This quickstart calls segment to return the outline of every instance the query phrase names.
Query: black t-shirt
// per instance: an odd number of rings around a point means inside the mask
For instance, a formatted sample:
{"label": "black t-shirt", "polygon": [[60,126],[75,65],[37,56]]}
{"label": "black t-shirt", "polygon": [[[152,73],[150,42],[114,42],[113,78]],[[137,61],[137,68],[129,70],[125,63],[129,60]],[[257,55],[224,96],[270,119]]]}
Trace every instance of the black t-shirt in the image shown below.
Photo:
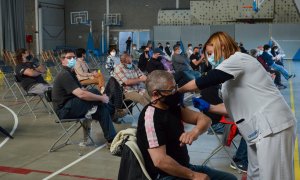
{"label": "black t-shirt", "polygon": [[145,57],[145,53],[142,53],[139,58],[138,67],[142,72],[146,71],[147,64],[150,59]]}
{"label": "black t-shirt", "polygon": [[15,69],[15,74],[16,72],[17,77],[20,81],[21,86],[27,91],[35,84],[39,83],[43,83],[47,84],[47,82],[43,79],[42,75],[41,75],[34,77],[29,76],[25,75],[24,76],[24,71],[29,68],[30,69],[34,69],[38,67],[38,66],[31,62],[25,62],[27,63],[18,64]]}
{"label": "black t-shirt", "polygon": [[189,163],[189,158],[188,151],[186,145],[180,147],[180,143],[179,139],[184,130],[183,122],[181,120],[181,112],[180,107],[170,110],[164,110],[149,105],[145,106],[140,115],[139,118],[137,130],[137,143],[142,153],[147,171],[153,180],[156,178],[158,174],[162,174],[166,175],[166,173],[162,171],[155,167],[148,151],[148,149],[158,147],[164,145],[166,146],[166,153],[180,164],[183,166],[188,167]]}
{"label": "black t-shirt", "polygon": [[54,109],[56,112],[64,106],[67,101],[75,97],[77,97],[71,92],[77,88],[81,88],[81,86],[76,76],[75,72],[68,68],[63,68],[59,74],[56,77],[53,84],[52,93],[52,101]]}
{"label": "black t-shirt", "polygon": [[150,73],[155,70],[164,70],[164,67],[160,59],[155,59],[151,58],[149,62],[148,61],[146,69],[148,73]]}
{"label": "black t-shirt", "polygon": [[200,60],[200,56],[199,55],[195,55],[194,52],[190,57],[190,64],[193,70],[198,71],[199,71],[199,68],[200,64],[198,65],[196,65],[191,61],[195,59],[198,61]]}

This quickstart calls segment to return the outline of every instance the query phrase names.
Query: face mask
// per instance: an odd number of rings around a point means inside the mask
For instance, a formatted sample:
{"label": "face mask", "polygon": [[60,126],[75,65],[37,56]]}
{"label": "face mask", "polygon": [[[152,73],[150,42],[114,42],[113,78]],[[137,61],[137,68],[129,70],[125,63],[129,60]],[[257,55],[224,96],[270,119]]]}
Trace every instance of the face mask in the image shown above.
{"label": "face mask", "polygon": [[74,67],[76,63],[76,59],[74,58],[73,58],[69,60],[68,61],[67,67],[72,68]]}
{"label": "face mask", "polygon": [[126,64],[126,66],[129,70],[130,69],[133,67],[132,63],[130,64]]}
{"label": "face mask", "polygon": [[111,52],[112,53],[110,53],[112,57],[113,55],[113,58],[116,54],[116,52]]}
{"label": "face mask", "polygon": [[280,50],[276,49],[275,48],[275,52],[278,52]]}
{"label": "face mask", "polygon": [[187,47],[190,49],[192,49],[192,47]]}
{"label": "face mask", "polygon": [[133,50],[136,50],[136,47],[133,47]]}
{"label": "face mask", "polygon": [[178,92],[175,92],[177,93],[171,95],[165,96],[162,95],[162,98],[159,100],[170,107],[168,108],[175,108],[181,105],[182,103],[183,97],[182,99],[182,94]]}
{"label": "face mask", "polygon": [[221,64],[224,59],[224,57],[220,57],[222,58],[218,61],[216,62],[215,63],[214,54],[210,54],[212,55],[209,57],[208,58],[209,63],[212,65],[213,69],[215,68],[220,64]]}
{"label": "face mask", "polygon": [[170,47],[170,45],[167,45],[167,47]]}
{"label": "face mask", "polygon": [[261,50],[259,50],[258,53],[259,56],[263,54],[263,51]]}
{"label": "face mask", "polygon": [[34,57],[30,54],[27,56],[26,55],[26,60],[29,61]]}

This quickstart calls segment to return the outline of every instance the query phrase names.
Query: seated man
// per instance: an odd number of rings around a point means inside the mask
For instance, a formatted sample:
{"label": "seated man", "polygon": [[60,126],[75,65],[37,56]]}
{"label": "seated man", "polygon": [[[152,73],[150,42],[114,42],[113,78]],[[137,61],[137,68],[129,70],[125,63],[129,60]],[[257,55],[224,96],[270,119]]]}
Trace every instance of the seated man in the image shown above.
{"label": "seated man", "polygon": [[96,112],[91,115],[93,119],[99,121],[101,127],[103,131],[104,136],[107,141],[107,143],[111,143],[116,134],[116,132],[111,120],[111,116],[113,109],[108,105],[109,98],[105,95],[99,95],[99,92],[95,89],[88,91],[82,88],[80,83],[76,77],[76,75],[73,69],[76,63],[75,55],[72,50],[65,50],[60,54],[60,58],[62,65],[63,69],[61,71],[56,77],[54,81],[52,92],[52,100],[54,109],[59,118],[81,118],[85,116],[89,110],[96,106],[97,108]]}
{"label": "seated man", "polygon": [[86,53],[85,49],[81,48],[80,48],[76,50],[77,62],[76,60],[75,70],[77,78],[83,86],[84,85],[96,84],[101,92],[105,91],[104,90],[105,83],[104,78],[102,74],[95,71],[91,72],[86,62],[85,61]]}
{"label": "seated man", "polygon": [[[152,179],[211,179],[236,180],[236,177],[228,173],[215,170],[205,166],[191,165],[186,144],[190,145],[197,139],[199,135],[205,132],[211,123],[210,119],[202,113],[193,111],[180,105],[180,98],[178,93],[176,93],[176,85],[172,75],[165,71],[158,70],[152,72],[149,76],[146,82],[147,91],[151,97],[151,104],[145,107],[144,108],[140,115],[137,130],[137,143],[145,161],[145,167]],[[195,126],[190,132],[184,132],[184,127],[182,121],[191,124],[195,124]]]}
{"label": "seated man", "polygon": [[199,47],[194,47],[193,52],[189,58],[190,60],[190,64],[193,70],[195,71],[199,71],[200,65],[200,64],[205,62],[204,57],[204,55],[199,53]]}
{"label": "seated man", "polygon": [[144,81],[145,83],[147,77],[142,73],[140,69],[133,64],[132,65],[132,60],[131,56],[125,53],[121,56],[120,61],[122,62],[118,65],[117,65],[114,71],[114,76],[122,87],[123,85],[125,98],[141,104],[144,106],[148,104],[150,101],[150,99],[144,88]]}
{"label": "seated man", "polygon": [[164,66],[162,62],[161,61],[162,57],[160,57],[164,55],[164,54],[161,50],[160,48],[156,48],[155,50],[154,48],[153,54],[150,60],[148,61],[146,69],[149,75],[152,71],[157,70],[164,70]]}
{"label": "seated man", "polygon": [[295,74],[290,74],[283,66],[276,64],[274,60],[276,60],[276,57],[273,57],[271,53],[271,49],[269,45],[265,44],[267,45],[264,45],[263,49],[264,51],[261,56],[266,62],[268,66],[276,71],[278,71],[283,75],[286,80],[290,80],[288,79],[293,78],[295,77]]}
{"label": "seated man", "polygon": [[38,94],[42,95],[51,85],[50,85],[43,79],[42,74],[46,73],[46,68],[42,65],[37,65],[30,61],[32,57],[26,49],[19,49],[16,51],[16,55],[17,65],[15,69],[15,74],[16,72],[17,77],[20,81],[20,83],[24,90],[29,93]]}
{"label": "seated man", "polygon": [[181,55],[181,52],[180,45],[176,45],[173,47],[174,53],[172,57],[173,66],[175,71],[175,73],[183,73],[184,75],[184,81],[189,81],[194,79],[198,77],[200,77],[200,73],[196,71],[193,71],[190,65],[190,60],[185,57]]}

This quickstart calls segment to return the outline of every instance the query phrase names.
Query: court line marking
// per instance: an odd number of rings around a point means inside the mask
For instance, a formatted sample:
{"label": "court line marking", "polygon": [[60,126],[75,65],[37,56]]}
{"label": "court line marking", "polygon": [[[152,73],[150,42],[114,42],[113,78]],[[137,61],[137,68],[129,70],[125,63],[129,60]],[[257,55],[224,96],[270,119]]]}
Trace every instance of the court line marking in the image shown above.
{"label": "court line marking", "polygon": [[[300,169],[299,154],[298,137],[296,132],[295,146],[294,153],[294,169],[295,179],[300,179]],[[293,84],[292,80],[289,80],[290,92],[290,99],[291,109],[295,116],[295,104],[294,97]],[[291,70],[291,61],[289,61],[289,73]]]}
{"label": "court line marking", "polygon": [[[2,104],[0,104],[0,106],[1,106],[6,109],[13,115],[14,119],[14,125],[12,131],[10,133],[11,137],[13,135],[18,125],[18,118],[15,112],[8,107]],[[7,137],[6,137],[4,141],[0,144],[0,148],[11,138]]]}
{"label": "court line marking", "polygon": [[76,164],[89,156],[93,154],[101,149],[107,145],[105,144],[104,144],[99,147],[95,149],[87,154],[83,156],[71,163],[55,172],[54,172],[48,176],[42,179],[44,180],[48,180],[59,174],[65,170]]}

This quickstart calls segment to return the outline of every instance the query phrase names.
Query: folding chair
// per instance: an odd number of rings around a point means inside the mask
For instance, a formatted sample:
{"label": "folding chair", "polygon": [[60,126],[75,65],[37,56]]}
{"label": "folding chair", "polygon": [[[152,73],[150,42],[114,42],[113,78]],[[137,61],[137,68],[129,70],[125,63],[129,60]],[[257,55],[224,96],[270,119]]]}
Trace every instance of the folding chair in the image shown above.
{"label": "folding chair", "polygon": [[[25,102],[26,103],[22,106],[21,107],[17,113],[17,115],[21,114],[22,110],[27,106],[30,111],[36,120],[38,118],[34,112],[35,109],[40,102],[42,102],[44,106],[50,114],[51,112],[50,110],[49,112],[48,106],[47,106],[45,101],[44,100],[44,95],[42,94],[29,93],[22,88],[20,84],[20,80],[17,75],[14,75],[15,81],[15,83],[10,87],[14,87],[15,86],[17,88]],[[36,98],[37,98],[38,102],[33,105],[35,106],[31,107],[30,102],[34,101],[35,99]]]}
{"label": "folding chair", "polygon": [[13,96],[14,96],[16,100],[18,99],[15,92],[14,91],[12,87],[13,87],[14,83],[11,82],[14,82],[14,70],[12,66],[8,65],[7,66],[4,62],[3,64],[5,65],[1,66],[0,67],[1,71],[3,74],[4,83],[7,89],[3,94],[2,97],[3,100],[9,92],[11,92]]}
{"label": "folding chair", "polygon": [[124,109],[125,108],[135,123],[136,121],[136,120],[133,113],[133,108],[136,107],[140,113],[141,111],[139,107],[138,108],[138,103],[131,101],[133,100],[127,99],[125,98],[124,91],[122,87],[119,83],[114,77],[110,77],[110,78],[106,86],[104,93],[108,95],[110,100],[115,107],[116,108],[120,109]]}
{"label": "folding chair", "polygon": [[[52,145],[48,151],[51,152],[53,152],[67,145],[71,144],[75,144],[71,139],[72,137],[81,127],[87,130],[84,123],[90,120],[84,117],[80,118],[66,119],[60,119],[57,115],[53,108],[52,101],[52,95],[51,97],[52,90],[50,87],[45,93],[45,98],[47,101],[51,110],[53,113],[55,117],[55,122],[60,124],[60,125],[62,129],[63,130],[61,134]],[[93,145],[95,145],[94,141],[93,140],[89,134],[87,134]],[[58,143],[62,141],[63,140],[65,141],[59,144]],[[70,125],[65,125],[68,124]]]}
{"label": "folding chair", "polygon": [[[221,140],[217,133],[214,130],[210,125],[210,129],[213,134],[217,139],[219,144],[210,154],[204,161],[202,164],[202,165],[206,165],[211,158],[215,155],[221,150],[224,149],[225,152],[227,157],[230,161],[235,166],[239,173],[240,173],[239,167],[238,169],[236,165],[236,164],[233,160],[227,148],[226,150],[226,146],[230,146],[231,142],[233,144],[236,149],[237,149],[237,147],[233,141],[230,141],[230,142],[227,140],[230,133],[223,133],[223,140]],[[234,123],[230,121],[226,120],[226,119],[223,115],[220,121],[222,123],[224,123],[226,128],[231,128],[231,125],[234,125]]]}

